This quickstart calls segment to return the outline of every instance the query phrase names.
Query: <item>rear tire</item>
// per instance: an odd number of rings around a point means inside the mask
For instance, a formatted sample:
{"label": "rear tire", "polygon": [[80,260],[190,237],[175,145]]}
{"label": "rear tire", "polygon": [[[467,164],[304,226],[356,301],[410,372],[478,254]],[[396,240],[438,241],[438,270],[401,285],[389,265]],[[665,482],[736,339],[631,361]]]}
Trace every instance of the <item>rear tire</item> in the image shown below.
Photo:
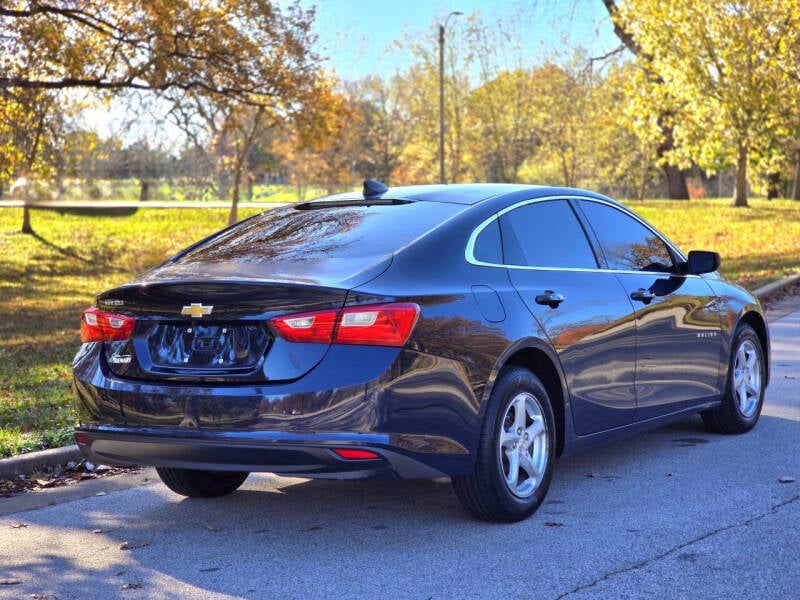
{"label": "rear tire", "polygon": [[188,497],[199,498],[206,498],[217,497],[229,494],[238,489],[248,476],[249,472],[213,471],[161,467],[155,468],[163,483],[174,492]]}
{"label": "rear tire", "polygon": [[556,445],[554,418],[548,394],[543,384],[532,372],[520,367],[511,367],[500,372],[490,398],[481,432],[475,470],[472,475],[452,477],[454,491],[465,510],[478,519],[497,522],[515,522],[525,519],[535,511],[544,499],[551,481]]}
{"label": "rear tire", "polygon": [[712,432],[726,434],[738,434],[746,432],[753,428],[758,421],[763,405],[766,378],[764,355],[760,340],[751,326],[742,323],[737,329],[733,337],[726,390],[719,406],[702,412],[701,416],[707,429]]}

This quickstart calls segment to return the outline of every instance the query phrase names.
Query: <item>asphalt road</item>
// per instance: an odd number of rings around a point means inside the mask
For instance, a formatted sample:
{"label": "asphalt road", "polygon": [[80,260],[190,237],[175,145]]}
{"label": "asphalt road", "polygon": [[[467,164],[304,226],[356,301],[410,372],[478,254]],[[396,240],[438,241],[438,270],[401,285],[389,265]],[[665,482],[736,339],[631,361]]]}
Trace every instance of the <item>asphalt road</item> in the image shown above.
{"label": "asphalt road", "polygon": [[470,520],[461,510],[449,485],[435,482],[319,482],[262,475],[252,476],[238,493],[218,500],[192,500],[177,496],[153,480],[153,471],[94,481],[67,489],[0,500],[0,599],[215,598],[467,598],[582,599],[611,598],[772,599],[800,597],[800,313],[788,313],[772,323],[774,369],[761,422],[752,433],[733,437],[707,434],[697,418],[559,462],[547,502],[532,519],[513,525],[491,525]]}

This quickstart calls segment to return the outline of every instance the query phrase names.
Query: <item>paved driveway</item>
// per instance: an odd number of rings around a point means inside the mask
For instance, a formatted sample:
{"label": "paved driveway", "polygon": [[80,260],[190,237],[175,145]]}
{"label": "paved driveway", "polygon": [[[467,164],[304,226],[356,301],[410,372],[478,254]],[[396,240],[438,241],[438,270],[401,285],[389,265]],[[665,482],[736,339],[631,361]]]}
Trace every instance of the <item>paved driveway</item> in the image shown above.
{"label": "paved driveway", "polygon": [[252,476],[239,492],[218,500],[187,500],[150,481],[153,472],[82,484],[71,490],[0,501],[0,599],[11,598],[419,598],[570,598],[796,598],[800,584],[800,312],[792,312],[772,323],[774,370],[762,419],[753,433],[735,437],[706,434],[698,417],[605,448],[559,461],[547,502],[530,520],[512,525],[491,525],[471,520],[462,512],[449,486],[433,482],[318,482],[262,475]]}

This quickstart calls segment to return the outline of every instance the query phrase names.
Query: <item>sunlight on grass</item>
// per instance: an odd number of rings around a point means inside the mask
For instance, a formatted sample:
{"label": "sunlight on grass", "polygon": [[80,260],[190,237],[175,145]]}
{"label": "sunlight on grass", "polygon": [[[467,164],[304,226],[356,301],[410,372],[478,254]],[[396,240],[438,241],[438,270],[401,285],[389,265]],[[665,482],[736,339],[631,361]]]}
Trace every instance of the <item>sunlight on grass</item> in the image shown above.
{"label": "sunlight on grass", "polygon": [[722,258],[721,271],[726,277],[752,289],[783,276],[800,271],[800,201],[751,199],[749,208],[732,208],[729,199],[695,200],[690,202],[658,200],[625,203],[643,216],[679,245],[685,251],[692,249],[708,249],[718,251]]}

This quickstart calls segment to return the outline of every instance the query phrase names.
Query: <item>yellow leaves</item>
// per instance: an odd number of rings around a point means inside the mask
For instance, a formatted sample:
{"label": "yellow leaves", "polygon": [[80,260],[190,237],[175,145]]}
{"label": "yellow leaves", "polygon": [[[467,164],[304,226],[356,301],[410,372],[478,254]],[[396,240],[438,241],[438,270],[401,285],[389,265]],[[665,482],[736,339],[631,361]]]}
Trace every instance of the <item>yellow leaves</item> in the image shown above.
{"label": "yellow leaves", "polygon": [[629,105],[629,111],[635,114],[644,114],[669,107],[676,148],[670,159],[685,166],[692,160],[711,173],[731,164],[740,145],[750,149],[752,157],[764,152],[786,135],[786,122],[800,122],[800,78],[791,78],[789,65],[800,62],[797,27],[800,22],[800,3],[777,0],[745,0],[735,3],[720,3],[715,0],[619,0],[619,22],[633,34],[643,53],[637,58],[651,74],[652,88],[661,99],[648,111],[648,93],[642,89]]}
{"label": "yellow leaves", "polygon": [[282,10],[269,0],[217,0],[213,2],[191,2],[120,0],[84,0],[64,11],[59,4],[37,3],[39,11],[27,16],[0,16],[0,29],[3,33],[4,55],[16,57],[16,61],[3,58],[3,75],[14,84],[42,86],[68,84],[75,80],[95,89],[141,86],[157,89],[175,86],[182,88],[202,89],[243,100],[271,105],[277,102],[289,102],[305,93],[316,77],[318,60],[312,53],[309,23],[314,11],[303,11],[292,5]]}

